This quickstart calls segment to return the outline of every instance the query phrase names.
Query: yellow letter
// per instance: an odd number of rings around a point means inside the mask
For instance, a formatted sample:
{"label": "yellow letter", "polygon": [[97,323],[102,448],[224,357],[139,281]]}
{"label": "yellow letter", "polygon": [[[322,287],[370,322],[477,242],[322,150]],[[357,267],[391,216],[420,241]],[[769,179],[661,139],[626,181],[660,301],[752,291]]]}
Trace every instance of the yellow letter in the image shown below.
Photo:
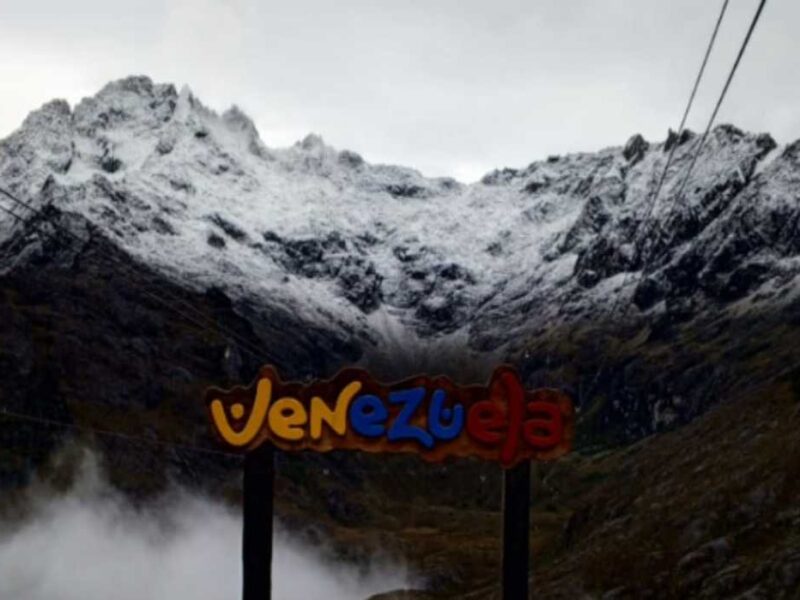
{"label": "yellow letter", "polygon": [[301,440],[304,436],[304,432],[302,427],[308,420],[308,416],[306,411],[301,402],[294,398],[288,397],[284,397],[275,402],[269,412],[268,418],[271,431],[276,436],[286,440],[293,441]]}
{"label": "yellow letter", "polygon": [[222,438],[230,445],[238,447],[246,446],[253,440],[261,428],[267,413],[271,399],[271,381],[267,379],[261,379],[258,383],[256,394],[251,413],[243,429],[239,432],[234,431],[228,420],[223,403],[216,399],[211,402],[211,409],[213,422]]}
{"label": "yellow letter", "polygon": [[312,440],[317,440],[321,438],[322,434],[322,423],[325,422],[334,432],[340,436],[344,436],[346,431],[346,417],[348,408],[351,401],[361,388],[361,383],[358,381],[353,381],[342,389],[337,399],[334,409],[330,409],[323,399],[315,396],[311,401],[311,410],[310,433]]}

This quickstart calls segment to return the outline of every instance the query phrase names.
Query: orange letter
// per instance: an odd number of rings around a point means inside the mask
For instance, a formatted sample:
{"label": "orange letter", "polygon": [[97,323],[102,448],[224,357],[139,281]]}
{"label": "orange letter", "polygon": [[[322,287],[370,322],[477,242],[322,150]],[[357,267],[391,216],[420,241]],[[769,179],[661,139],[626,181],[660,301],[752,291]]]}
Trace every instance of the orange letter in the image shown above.
{"label": "orange letter", "polygon": [[296,441],[300,440],[305,436],[301,425],[305,425],[308,420],[308,414],[300,401],[294,398],[288,397],[284,397],[275,402],[269,412],[268,419],[271,432],[278,437],[290,441]]}
{"label": "orange letter", "polygon": [[310,435],[312,440],[319,440],[322,436],[322,422],[326,423],[337,435],[344,436],[346,432],[346,418],[348,409],[351,401],[361,388],[362,384],[358,381],[354,381],[347,385],[340,391],[334,409],[329,408],[323,399],[316,396],[312,398],[310,408]]}
{"label": "orange letter", "polygon": [[[270,379],[261,379],[258,383],[256,394],[251,413],[242,430],[238,432],[233,429],[228,420],[223,403],[218,399],[214,399],[211,403],[212,419],[217,430],[223,439],[232,446],[241,447],[248,445],[256,437],[262,426],[271,401],[271,389],[272,385]],[[236,413],[240,416],[244,416],[244,406],[237,404],[232,409],[232,413]],[[237,414],[233,415],[238,418]]]}

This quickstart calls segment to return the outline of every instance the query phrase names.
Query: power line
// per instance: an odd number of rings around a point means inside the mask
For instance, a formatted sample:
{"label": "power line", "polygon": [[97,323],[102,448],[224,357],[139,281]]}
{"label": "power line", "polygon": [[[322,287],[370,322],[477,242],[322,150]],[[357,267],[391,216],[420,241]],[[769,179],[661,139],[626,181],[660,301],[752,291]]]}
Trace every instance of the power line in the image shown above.
{"label": "power line", "polygon": [[[228,342],[236,341],[256,359],[260,361],[260,351],[252,344],[234,332],[222,326],[217,322],[207,317],[187,301],[167,291],[165,295],[174,301],[186,307],[200,318],[217,329],[216,333],[221,333],[229,338]],[[18,199],[5,189],[0,188],[0,192],[16,203],[28,209],[45,221],[80,243],[85,242],[69,229],[51,220],[31,204]],[[172,306],[153,292],[145,288],[141,284],[137,284],[135,280],[127,281],[141,291],[167,308],[179,314],[200,328],[211,331],[208,325],[198,322],[197,318],[191,317],[180,310]],[[110,260],[130,273],[135,274],[131,266],[109,255],[103,255],[103,258]],[[26,221],[6,210],[10,214],[26,225]],[[51,240],[55,237],[48,234],[37,227],[37,231],[49,236]],[[86,221],[90,227],[94,227],[93,223]]]}
{"label": "power line", "polygon": [[[647,209],[641,223],[646,227],[648,221],[653,213],[668,172],[671,165],[682,135],[699,86],[702,79],[719,30],[730,0],[724,0],[702,60],[680,122],[674,142],[671,147],[669,153],[654,191],[647,198]],[[621,297],[617,295],[609,313],[612,317],[616,313]],[[594,386],[604,367],[601,365],[591,385]],[[560,304],[556,314],[560,313],[566,301],[566,294]],[[624,289],[627,282],[627,273],[620,288]],[[547,363],[549,367],[549,351],[548,353]]]}
{"label": "power line", "polygon": [[[228,457],[243,458],[240,454],[232,452],[208,448],[194,445],[169,442],[164,440],[147,438],[109,429],[102,429],[33,415],[9,410],[4,407],[0,407],[0,417],[8,417],[33,423],[43,425],[55,426],[93,433],[145,444],[168,447],[191,452],[220,455]],[[749,388],[743,389],[729,397],[728,401],[735,400],[767,386],[792,372],[800,367],[800,360],[796,360],[766,379]]]}
{"label": "power line", "polygon": [[26,223],[25,219],[22,217],[18,215],[11,210],[5,207],[0,204],[0,210],[1,210],[11,216],[15,219],[22,222],[23,224]]}
{"label": "power line", "polygon": [[[685,129],[685,125],[711,53],[721,24],[727,9],[729,0],[724,0],[707,47],[681,120],[678,132],[671,147],[664,167],[653,194],[649,196],[646,210],[641,222],[643,230],[647,233],[653,227],[648,227],[648,222],[651,218],[658,202],[659,195],[674,157],[676,150],[680,143],[680,139]],[[620,288],[621,293],[616,296],[609,312],[609,318],[615,315],[622,301],[622,293],[629,282],[631,273],[626,273],[623,277]],[[590,384],[589,392],[593,389],[599,380],[608,359],[606,355]],[[636,236],[640,239],[646,239],[646,235]],[[642,271],[646,271],[646,265],[642,265]],[[626,317],[627,311],[623,311],[622,316]],[[634,237],[634,246],[638,240]]]}
{"label": "power line", "polygon": [[[727,9],[729,0],[724,0],[707,47],[688,100],[675,138],[669,152],[668,157],[653,193],[647,198],[647,208],[642,220],[643,231],[647,232],[648,222],[652,216],[659,199],[659,195],[674,157],[677,148],[680,144],[680,139],[685,129],[685,125],[711,53],[721,24]],[[621,301],[621,293],[615,299],[609,314],[613,317],[616,312]],[[625,273],[620,290],[624,289],[628,281],[629,274]],[[647,237],[643,234],[642,238]]]}
{"label": "power line", "polygon": [[[217,322],[207,318],[204,314],[187,301],[165,290],[164,295],[181,304],[198,316],[200,320],[173,306],[166,300],[137,282],[133,278],[125,282],[132,285],[164,307],[181,316],[201,329],[227,337],[229,343],[236,342],[254,358],[258,361],[262,360],[262,352],[247,340]],[[57,229],[65,233],[73,239],[82,244],[83,240],[69,229],[51,220],[38,209],[32,205],[16,197],[4,188],[0,187],[0,192],[17,204],[29,210]],[[110,255],[103,255],[104,258],[115,263],[131,274],[136,275],[132,267]],[[9,214],[24,225],[29,224],[26,220],[0,205],[3,211]],[[38,231],[52,239],[56,239],[53,235],[34,225]],[[213,326],[217,331],[213,331],[209,325]],[[94,226],[87,221],[90,227]]]}
{"label": "power line", "polygon": [[[710,131],[736,71],[764,7],[766,0],[761,0],[753,18],[730,71],[702,137],[699,141],[695,152],[675,198],[681,198],[686,184],[689,178]],[[727,6],[728,0],[725,0],[714,33],[701,69],[701,74],[704,68],[721,20]],[[608,361],[608,356],[606,355],[589,386],[588,394],[595,387]],[[611,316],[615,313],[621,298],[621,293],[612,306]],[[642,268],[642,274],[647,269],[646,263]],[[696,90],[696,85],[691,96],[693,97]],[[627,279],[623,279],[623,289]],[[652,207],[656,203],[654,202],[648,215],[652,212]],[[623,315],[624,318],[627,311]]]}
{"label": "power line", "polygon": [[187,444],[168,442],[164,440],[147,438],[109,429],[103,429],[27,414],[9,410],[4,407],[0,407],[0,417],[8,417],[29,422],[72,429],[120,439],[152,445],[168,447],[193,452],[241,458],[240,454]]}
{"label": "power line", "polygon": [[685,129],[685,125],[702,78],[718,33],[720,26],[725,15],[729,0],[724,0],[722,7],[707,47],[699,70],[681,120],[674,142],[670,150],[668,157],[654,193],[651,196],[652,200],[642,222],[645,226],[653,213],[658,202],[659,195],[674,157],[675,152],[680,143],[680,140]]}
{"label": "power line", "polygon": [[740,48],[735,61],[730,71],[725,84],[715,106],[706,128],[680,187],[678,191],[677,197],[681,197],[701,151],[703,147],[723,101],[726,95],[735,73],[746,49],[766,3],[766,0],[761,0],[749,27],[743,42]]}
{"label": "power line", "polygon": [[[225,335],[225,334],[239,342],[243,349],[252,355],[257,360],[261,360],[256,349],[245,340],[234,333],[229,331],[217,324],[217,331],[215,332],[205,324],[171,304],[136,281],[135,276],[126,280],[126,284],[131,285],[145,295],[156,301],[160,305],[184,318],[199,330]],[[51,220],[39,210],[27,203],[18,199],[1,187],[0,191],[17,204],[31,211],[45,222],[50,224],[57,230],[67,233],[71,239],[84,244],[82,239],[70,230]],[[0,210],[9,215],[24,226],[32,226],[40,233],[52,241],[56,239],[54,234],[41,228],[39,223],[31,223],[12,210],[0,204]],[[133,269],[121,261],[112,259],[107,254],[101,257],[113,262],[132,273]],[[187,302],[182,302],[197,314],[204,315]],[[0,406],[0,410],[6,414],[10,414],[5,407]],[[21,419],[22,415],[16,412],[15,416]],[[96,430],[101,433],[109,433],[103,431]],[[174,295],[171,297],[181,300]],[[94,312],[90,307],[89,312]],[[29,416],[28,418],[38,418]]]}
{"label": "power line", "polygon": [[[27,224],[26,220],[9,209],[0,204],[0,211],[1,211],[9,215],[19,222]],[[143,292],[147,293],[147,290],[145,290],[139,286],[133,281],[128,281]],[[87,400],[83,401],[99,406],[106,406],[98,402]],[[51,239],[55,239],[53,235],[46,232],[42,232],[38,228],[36,229]],[[196,322],[193,322],[194,325],[202,328],[202,326]],[[6,410],[1,406],[0,406],[0,411]],[[184,317],[190,319],[190,317]]]}

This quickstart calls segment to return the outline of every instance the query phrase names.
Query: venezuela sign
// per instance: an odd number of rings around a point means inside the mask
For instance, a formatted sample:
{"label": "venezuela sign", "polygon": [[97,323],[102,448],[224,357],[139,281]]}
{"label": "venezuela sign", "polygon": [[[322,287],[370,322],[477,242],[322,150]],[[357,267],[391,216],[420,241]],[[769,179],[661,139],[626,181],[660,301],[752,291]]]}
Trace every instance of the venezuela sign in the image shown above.
{"label": "venezuela sign", "polygon": [[525,391],[514,368],[502,366],[495,370],[488,385],[458,386],[448,378],[420,376],[391,384],[378,383],[365,370],[352,368],[344,369],[331,379],[307,383],[281,381],[273,367],[262,368],[256,381],[248,387],[237,387],[226,391],[213,388],[206,393],[206,401],[214,430],[229,449],[247,452],[266,442],[286,451],[304,450],[325,451],[344,449],[392,453],[416,453],[426,460],[439,461],[449,456],[463,457],[472,456],[499,462],[507,468],[525,460],[551,460],[569,452],[574,435],[574,413],[570,397],[554,388]]}

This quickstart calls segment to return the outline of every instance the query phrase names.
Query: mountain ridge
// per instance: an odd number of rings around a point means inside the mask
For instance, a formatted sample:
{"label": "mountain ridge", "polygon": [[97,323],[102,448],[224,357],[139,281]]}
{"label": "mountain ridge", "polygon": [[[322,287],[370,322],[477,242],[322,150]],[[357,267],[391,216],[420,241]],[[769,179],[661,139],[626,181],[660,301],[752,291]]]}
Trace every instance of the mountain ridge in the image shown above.
{"label": "mountain ridge", "polygon": [[[448,178],[426,178],[411,168],[370,164],[355,152],[334,150],[313,133],[287,149],[270,149],[262,142],[252,121],[236,106],[219,115],[205,107],[191,92],[139,76],[113,82],[72,108],[63,101],[52,101],[30,115],[19,129],[0,143],[0,184],[38,207],[49,206],[87,220],[135,260],[196,291],[221,290],[239,313],[258,322],[260,306],[296,316],[297,322],[324,329],[369,355],[393,345],[415,347],[450,341],[468,353],[520,365],[527,383],[565,384],[581,391],[605,369],[629,369],[630,356],[615,357],[619,364],[592,356],[611,336],[665,340],[680,331],[792,313],[798,301],[800,268],[799,141],[780,149],[768,134],[747,134],[730,125],[718,125],[711,132],[683,194],[683,179],[701,138],[687,131],[656,144],[633,135],[626,144],[597,151],[554,156],[519,169],[494,170],[469,186]],[[0,241],[20,234],[21,226],[3,214],[0,218]],[[671,150],[675,157],[655,205],[652,193]],[[580,408],[588,409],[596,399],[578,392]],[[630,386],[600,380],[601,387]]]}

